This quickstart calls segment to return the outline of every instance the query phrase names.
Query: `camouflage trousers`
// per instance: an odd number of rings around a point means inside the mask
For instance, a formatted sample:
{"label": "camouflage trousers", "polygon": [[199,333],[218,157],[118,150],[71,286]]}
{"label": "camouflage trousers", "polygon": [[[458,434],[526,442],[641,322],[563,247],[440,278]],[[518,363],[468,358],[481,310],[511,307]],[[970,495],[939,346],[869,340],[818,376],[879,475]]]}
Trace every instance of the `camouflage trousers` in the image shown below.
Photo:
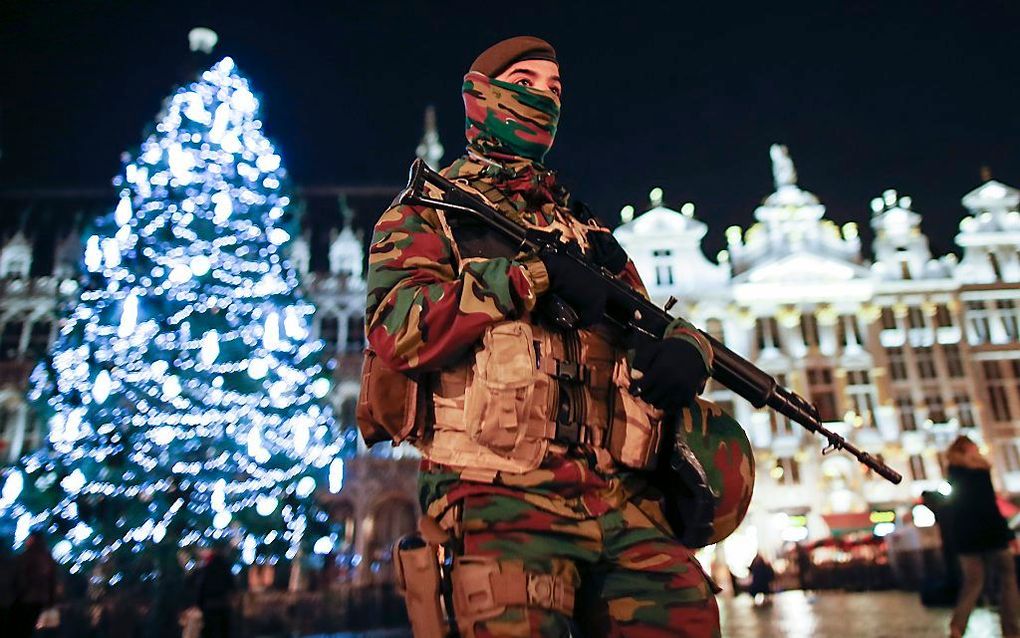
{"label": "camouflage trousers", "polygon": [[458,538],[462,557],[495,560],[504,568],[521,569],[531,574],[549,574],[571,583],[576,592],[573,616],[529,605],[505,607],[497,616],[475,622],[473,627],[461,627],[461,636],[468,638],[582,636],[586,638],[609,637],[649,638],[670,637],[707,638],[721,636],[714,588],[691,551],[671,536],[657,501],[632,496],[621,503],[618,498],[599,502],[601,495],[589,493],[573,502],[575,511],[570,517],[537,507],[523,492],[520,499],[504,491],[500,493],[471,494],[459,501],[442,523]]}

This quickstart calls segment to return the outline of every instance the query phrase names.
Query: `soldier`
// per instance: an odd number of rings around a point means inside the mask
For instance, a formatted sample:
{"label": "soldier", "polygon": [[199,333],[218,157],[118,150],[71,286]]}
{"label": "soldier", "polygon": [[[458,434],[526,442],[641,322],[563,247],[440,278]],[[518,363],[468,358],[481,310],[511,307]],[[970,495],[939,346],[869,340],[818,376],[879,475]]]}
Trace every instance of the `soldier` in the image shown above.
{"label": "soldier", "polygon": [[[708,379],[713,357],[709,344],[689,323],[676,319],[663,340],[638,347],[628,358],[619,335],[600,322],[606,301],[592,275],[558,253],[481,257],[465,254],[467,238],[457,235],[442,210],[395,204],[376,223],[369,259],[367,324],[369,349],[361,401],[367,410],[400,412],[386,431],[396,440],[411,439],[423,455],[420,485],[423,534],[453,552],[450,602],[460,636],[567,636],[579,630],[586,636],[719,636],[716,590],[689,548],[677,541],[664,518],[660,494],[641,471],[654,466],[664,409],[701,423],[719,410],[696,397]],[[553,142],[560,113],[562,86],[555,50],[539,37],[514,37],[490,47],[473,62],[463,84],[466,119],[467,152],[442,172],[446,177],[489,201],[518,224],[561,233],[562,240],[577,243],[583,253],[644,294],[637,271],[611,233],[571,198],[543,161]],[[581,318],[578,329],[558,330],[543,318],[542,305],[555,295],[569,304]],[[406,592],[416,636],[426,631],[414,602],[415,591]],[[386,369],[402,372],[414,397],[406,398]],[[368,441],[383,438],[362,426]]]}

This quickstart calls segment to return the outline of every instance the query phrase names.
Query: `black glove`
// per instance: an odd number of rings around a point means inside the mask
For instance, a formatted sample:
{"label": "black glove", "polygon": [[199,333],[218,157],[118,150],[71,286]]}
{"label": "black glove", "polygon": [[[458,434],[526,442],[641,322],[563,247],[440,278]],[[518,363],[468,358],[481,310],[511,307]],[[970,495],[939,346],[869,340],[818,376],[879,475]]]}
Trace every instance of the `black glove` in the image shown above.
{"label": "black glove", "polygon": [[625,268],[629,260],[628,255],[609,230],[603,231],[589,231],[587,237],[591,251],[591,260],[607,269],[614,275],[619,275]]}
{"label": "black glove", "polygon": [[646,342],[638,346],[631,368],[636,379],[631,385],[630,392],[656,407],[668,411],[674,411],[689,405],[703,389],[708,378],[708,372],[700,351],[688,341],[678,338],[667,338],[659,341]]}
{"label": "black glove", "polygon": [[[627,265],[629,258],[624,250],[609,230],[591,231],[587,233],[587,239],[590,245],[590,259],[597,264],[606,268],[614,275],[620,274]],[[571,212],[574,217],[581,221],[588,223],[595,219],[594,215],[585,203],[579,200],[574,200],[571,205]]]}
{"label": "black glove", "polygon": [[591,272],[567,255],[559,252],[540,251],[537,256],[544,264],[549,276],[550,286],[548,293],[552,293],[570,305],[579,317],[578,327],[589,326],[599,322],[602,318],[605,310],[607,294],[597,274]]}

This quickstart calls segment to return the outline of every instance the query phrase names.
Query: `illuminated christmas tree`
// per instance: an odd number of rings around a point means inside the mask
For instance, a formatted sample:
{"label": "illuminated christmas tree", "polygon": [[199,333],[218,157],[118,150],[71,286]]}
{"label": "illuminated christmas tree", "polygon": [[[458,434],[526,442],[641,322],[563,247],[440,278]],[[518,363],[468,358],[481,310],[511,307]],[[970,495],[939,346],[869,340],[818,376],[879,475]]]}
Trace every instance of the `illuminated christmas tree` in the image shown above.
{"label": "illuminated christmas tree", "polygon": [[190,546],[229,538],[246,563],[261,557],[294,556],[301,548],[332,549],[325,513],[317,508],[312,494],[343,473],[343,455],[354,445],[337,431],[326,398],[331,386],[320,343],[308,335],[313,307],[298,295],[298,275],[284,254],[294,231],[280,156],[262,133],[258,101],[230,58],[226,58],[169,97],[154,129],[114,181],[121,197],[114,212],[98,221],[85,244],[84,265],[87,281],[50,354],[31,374],[29,398],[48,423],[47,444],[7,472],[0,498],[0,515],[15,520],[19,538],[35,527],[55,539],[54,555],[74,571],[108,557],[121,567],[158,545]]}

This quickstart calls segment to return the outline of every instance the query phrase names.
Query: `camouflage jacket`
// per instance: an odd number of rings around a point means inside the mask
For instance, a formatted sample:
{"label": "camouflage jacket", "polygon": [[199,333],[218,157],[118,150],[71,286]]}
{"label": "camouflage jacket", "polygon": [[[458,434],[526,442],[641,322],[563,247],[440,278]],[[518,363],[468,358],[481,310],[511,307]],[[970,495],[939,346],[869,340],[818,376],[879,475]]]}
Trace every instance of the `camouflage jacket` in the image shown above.
{"label": "camouflage jacket", "polygon": [[[548,284],[541,262],[500,257],[458,264],[456,248],[444,232],[440,215],[432,208],[396,204],[383,213],[375,227],[368,260],[366,325],[368,342],[383,362],[395,369],[403,371],[432,371],[454,362],[480,339],[488,326],[529,312]],[[622,481],[596,473],[593,458],[578,450],[577,457],[549,459],[538,470],[519,476],[498,478],[495,485],[468,484],[458,480],[457,474],[427,462],[423,463],[422,484],[423,510],[437,514],[452,502],[472,493],[512,492],[551,510],[569,515],[577,513],[577,502],[568,503],[562,499],[580,498],[591,489],[623,494]],[[557,183],[555,174],[528,162],[497,164],[480,157],[464,156],[443,171],[444,175],[474,189],[499,206],[502,212],[522,224],[551,228],[571,223],[567,192]],[[666,333],[668,337],[688,340],[701,352],[707,369],[711,370],[712,354],[709,344],[688,322],[677,318]],[[619,277],[647,297],[634,263],[630,262]]]}

